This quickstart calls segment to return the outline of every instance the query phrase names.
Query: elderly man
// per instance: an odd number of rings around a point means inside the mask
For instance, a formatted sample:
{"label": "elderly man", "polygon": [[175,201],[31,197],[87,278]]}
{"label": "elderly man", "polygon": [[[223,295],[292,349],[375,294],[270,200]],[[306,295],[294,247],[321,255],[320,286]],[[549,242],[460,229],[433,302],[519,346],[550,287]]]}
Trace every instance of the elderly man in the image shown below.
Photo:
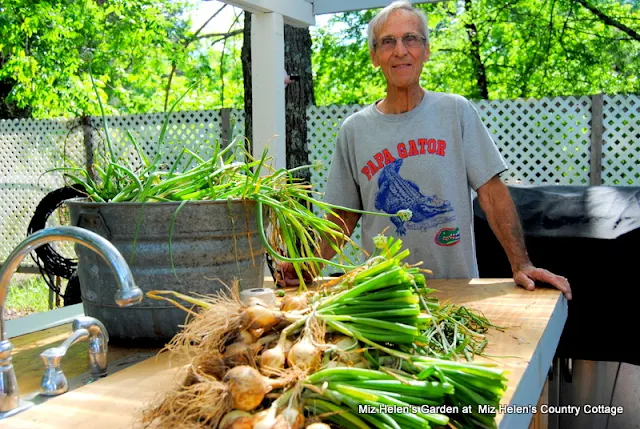
{"label": "elderly man", "polygon": [[[372,252],[373,236],[384,230],[401,238],[411,253],[410,262],[423,262],[423,266],[433,271],[435,278],[471,278],[479,276],[475,252],[473,228],[472,191],[477,192],[477,197],[493,231],[503,247],[510,262],[515,283],[533,291],[536,281],[547,283],[562,291],[567,299],[571,299],[570,286],[566,278],[533,266],[526,251],[520,220],[509,192],[498,175],[508,168],[474,107],[467,99],[457,95],[426,91],[419,85],[423,65],[429,60],[430,50],[426,15],[406,1],[396,1],[379,12],[369,25],[368,32],[370,56],[374,66],[380,69],[387,81],[386,97],[373,103],[345,120],[340,130],[326,186],[325,201],[347,208],[392,214],[402,209],[411,209],[413,216],[408,222],[396,217],[362,215],[362,246]],[[360,218],[359,214],[348,211],[339,211],[340,220],[334,219],[350,236]],[[297,284],[290,265],[283,263],[285,281],[289,284]],[[330,259],[336,254],[327,243],[321,243],[321,257]]]}

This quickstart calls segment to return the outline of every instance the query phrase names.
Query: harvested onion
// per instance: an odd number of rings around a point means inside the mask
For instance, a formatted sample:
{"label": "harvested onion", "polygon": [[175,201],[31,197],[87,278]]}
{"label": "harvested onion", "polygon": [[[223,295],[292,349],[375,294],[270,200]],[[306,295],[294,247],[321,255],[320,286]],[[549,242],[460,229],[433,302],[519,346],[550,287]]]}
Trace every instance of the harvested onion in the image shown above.
{"label": "harvested onion", "polygon": [[292,311],[297,310],[305,310],[308,306],[308,300],[306,294],[301,294],[297,295],[290,295],[286,296],[282,299],[280,309],[284,312]]}
{"label": "harvested onion", "polygon": [[228,429],[253,429],[254,427],[254,417],[252,416],[250,417],[241,417],[233,421],[231,425],[226,428]]}
{"label": "harvested onion", "polygon": [[267,376],[278,374],[280,372],[284,369],[285,361],[285,353],[282,347],[278,344],[273,348],[263,351],[260,358],[260,369],[263,374]]}
{"label": "harvested onion", "polygon": [[261,305],[256,304],[251,306],[246,307],[242,315],[242,324],[245,329],[252,330],[263,329],[263,333],[279,324],[284,320],[283,316],[277,311],[268,308]]}
{"label": "harvested onion", "polygon": [[283,343],[282,344],[282,348],[285,354],[289,352],[294,343],[293,341],[289,339],[285,339]]}
{"label": "harvested onion", "polygon": [[224,357],[228,357],[236,355],[245,353],[250,355],[256,353],[261,349],[261,345],[257,343],[253,343],[249,344],[242,342],[236,342],[225,347]]}
{"label": "harvested onion", "polygon": [[330,426],[324,423],[320,422],[315,422],[317,423],[313,423],[306,426],[305,429],[331,429]]}
{"label": "harvested onion", "polygon": [[225,364],[230,367],[249,364],[253,361],[255,355],[257,354],[261,347],[260,343],[247,344],[243,342],[236,342],[226,347],[223,355]]}
{"label": "harvested onion", "polygon": [[277,408],[274,404],[278,402],[274,402],[269,408],[258,413],[255,417],[253,429],[273,429],[277,423],[277,419],[276,414]]}
{"label": "harvested onion", "polygon": [[257,338],[254,337],[252,333],[247,330],[241,330],[239,334],[239,342],[243,342],[247,344],[251,344],[254,343]]}
{"label": "harvested onion", "polygon": [[239,410],[232,410],[223,416],[218,425],[218,429],[231,429],[236,421],[241,418],[248,418],[253,421],[253,416],[249,413],[245,411]]}
{"label": "harvested onion", "polygon": [[305,331],[301,339],[293,345],[287,354],[287,362],[290,367],[295,367],[304,371],[315,369],[320,362],[321,356],[321,352],[318,348],[314,346],[309,337],[308,331]]}
{"label": "harvested onion", "polygon": [[255,340],[259,339],[264,333],[265,330],[263,328],[260,328],[256,329],[250,329],[249,331]]}
{"label": "harvested onion", "polygon": [[297,408],[287,407],[282,411],[281,415],[289,428],[292,429],[298,429],[304,426],[305,419],[303,413],[296,409]]}
{"label": "harvested onion", "polygon": [[264,396],[272,389],[271,386],[263,376],[256,369],[246,365],[241,365],[230,369],[225,375],[223,380],[229,387],[231,395],[233,408],[238,410],[249,411],[254,410],[264,400]]}

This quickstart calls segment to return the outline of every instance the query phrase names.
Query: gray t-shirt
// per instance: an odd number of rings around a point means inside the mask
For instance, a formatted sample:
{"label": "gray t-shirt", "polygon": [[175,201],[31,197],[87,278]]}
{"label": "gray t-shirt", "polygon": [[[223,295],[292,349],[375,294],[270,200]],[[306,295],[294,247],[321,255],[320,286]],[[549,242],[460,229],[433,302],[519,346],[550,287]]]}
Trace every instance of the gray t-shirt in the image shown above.
{"label": "gray t-shirt", "polygon": [[386,234],[399,237],[412,254],[406,261],[412,263],[423,261],[422,268],[433,270],[433,278],[473,278],[478,276],[473,227],[472,193],[494,176],[506,170],[507,166],[473,105],[462,96],[427,91],[420,104],[410,111],[402,114],[382,114],[373,103],[346,119],[339,132],[326,186],[324,201],[349,208],[394,214],[403,209],[410,209],[414,215],[410,221],[403,222],[400,218],[365,215],[361,218],[362,234],[361,246],[371,254],[374,248],[373,238],[387,228]]}

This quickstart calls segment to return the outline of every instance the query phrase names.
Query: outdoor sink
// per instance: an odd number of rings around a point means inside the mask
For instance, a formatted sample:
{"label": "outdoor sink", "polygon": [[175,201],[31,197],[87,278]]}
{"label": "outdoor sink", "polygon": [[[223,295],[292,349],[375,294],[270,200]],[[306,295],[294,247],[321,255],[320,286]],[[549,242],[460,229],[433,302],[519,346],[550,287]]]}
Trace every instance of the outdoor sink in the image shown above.
{"label": "outdoor sink", "polygon": [[[20,395],[20,403],[30,403],[35,407],[61,395],[51,396],[42,395],[40,384],[45,371],[45,366],[40,356],[42,352],[53,347],[58,347],[73,333],[71,320],[63,319],[62,324],[42,323],[44,319],[51,318],[51,313],[71,313],[69,309],[57,309],[49,312],[27,316],[23,318],[10,321],[7,327],[9,331],[15,331],[14,327],[21,327],[33,325],[36,318],[37,325],[46,327],[34,332],[23,333],[17,330],[18,334],[10,339],[14,347],[12,359]],[[68,381],[68,392],[103,378],[106,378],[128,367],[157,355],[160,349],[158,346],[142,347],[135,347],[108,343],[106,377],[94,377],[90,372],[88,342],[82,341],[70,346],[61,361],[61,367]],[[78,311],[73,311],[74,317]]]}
{"label": "outdoor sink", "polygon": [[[20,411],[25,401],[20,396],[20,392],[31,391],[20,386],[15,368],[20,366],[13,361],[17,349],[6,332],[4,315],[5,301],[12,276],[17,270],[25,256],[42,245],[56,241],[68,241],[90,249],[106,261],[116,279],[117,288],[114,298],[115,303],[121,307],[134,305],[143,300],[143,293],[135,283],[130,269],[126,261],[113,244],[98,234],[82,228],[71,226],[62,226],[42,229],[30,235],[15,248],[0,267],[0,409],[1,417],[6,418]],[[100,368],[93,373],[104,374],[109,360],[104,345],[108,343],[108,336],[101,322],[93,319],[96,323],[82,327],[82,331],[72,332],[73,341],[63,342],[64,351],[53,350],[48,363],[48,373],[51,377],[54,393],[61,393],[66,390],[66,380],[60,376],[59,368],[60,360],[73,343],[88,339],[90,344],[91,368]],[[64,339],[68,338],[71,334],[65,334]]]}
{"label": "outdoor sink", "polygon": [[[157,355],[157,350],[150,351],[140,351],[128,356],[122,358],[108,364],[108,374],[104,377],[94,377],[87,371],[73,377],[68,378],[68,393],[78,388],[114,374],[130,366]],[[58,396],[45,396],[38,390],[31,392],[25,392],[21,399],[31,403],[36,406]],[[20,371],[16,370],[19,386],[21,383],[21,376]]]}

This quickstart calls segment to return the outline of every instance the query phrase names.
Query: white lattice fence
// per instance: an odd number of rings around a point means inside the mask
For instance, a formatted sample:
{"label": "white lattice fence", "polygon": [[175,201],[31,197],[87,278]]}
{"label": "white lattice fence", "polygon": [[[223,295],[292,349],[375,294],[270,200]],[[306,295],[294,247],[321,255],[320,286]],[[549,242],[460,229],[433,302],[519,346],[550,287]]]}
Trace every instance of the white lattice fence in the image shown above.
{"label": "white lattice fence", "polygon": [[[37,205],[48,192],[63,185],[60,174],[56,173],[45,174],[48,170],[63,166],[63,151],[76,162],[82,162],[84,150],[77,151],[78,147],[82,148],[82,128],[67,120],[30,120],[0,120],[0,157],[2,165],[0,172],[0,187],[1,191],[0,208],[0,261],[4,260],[17,244],[27,236],[28,225]],[[49,218],[49,227],[58,223],[55,215]]]}
{"label": "white lattice fence", "polygon": [[626,96],[622,95],[610,96],[604,95],[603,100],[603,137],[602,160],[602,183],[606,185],[640,185],[640,96],[636,95]]}
{"label": "white lattice fence", "polygon": [[230,109],[230,121],[231,131],[232,135],[231,138],[237,137],[241,137],[245,135],[245,113],[243,109]]}
{"label": "white lattice fence", "polygon": [[[506,182],[532,184],[588,185],[592,160],[590,156],[592,121],[602,121],[602,185],[640,185],[640,97],[633,95],[605,96],[603,100],[603,118],[591,118],[591,97],[561,97],[550,99],[481,101],[475,103],[482,119],[494,137],[503,155],[511,167],[504,178]],[[60,172],[43,175],[47,170],[63,166],[63,153],[81,167],[85,165],[85,139],[99,145],[104,143],[101,118],[85,120],[24,120],[0,121],[0,155],[3,165],[0,171],[0,240],[0,262],[26,235],[27,227],[37,203],[50,191],[63,185]],[[244,110],[230,109],[224,112],[216,111],[177,112],[171,117],[162,154],[164,163],[171,164],[183,146],[206,156],[219,138],[225,141],[244,134]],[[339,128],[346,117],[361,109],[364,105],[309,107],[308,114],[308,146],[310,162],[323,161],[324,171],[313,171],[311,177],[316,191],[323,192]],[[129,130],[147,155],[156,155],[158,136],[165,116],[161,114],[146,114],[108,118],[109,126],[117,154],[126,157],[135,165],[138,161],[125,130]],[[345,253],[362,261],[362,255],[350,248]],[[359,244],[360,230],[359,223],[352,238]]]}
{"label": "white lattice fence", "polygon": [[[86,166],[85,144],[90,142],[93,151],[104,149],[105,136],[102,118],[94,117],[84,120],[22,120],[0,121],[0,155],[4,165],[0,173],[0,187],[2,194],[0,207],[0,264],[26,236],[28,225],[38,204],[47,193],[64,185],[61,172],[44,173],[52,169],[74,164],[82,167]],[[161,150],[161,162],[171,166],[184,147],[204,157],[210,156],[214,146],[221,137],[222,127],[226,130],[225,140],[244,135],[244,110],[229,109],[229,123],[223,127],[221,111],[199,111],[175,112],[170,118]],[[159,113],[107,117],[109,133],[115,154],[135,169],[141,164],[127,131],[131,134],[145,155],[151,159],[157,154],[159,138],[165,116]],[[73,256],[72,245],[55,244],[60,252],[67,256]],[[49,225],[58,224],[56,216],[50,216]],[[182,168],[189,157],[184,156],[181,163]],[[26,260],[24,264],[31,265],[31,261]]]}
{"label": "white lattice fence", "polygon": [[[140,167],[140,160],[127,132],[133,137],[144,154],[151,160],[159,155],[161,164],[172,165],[185,148],[206,159],[210,157],[220,137],[221,121],[221,111],[216,111],[174,112],[168,122],[162,142],[159,146],[161,133],[165,119],[165,115],[161,113],[107,117],[107,122],[112,146],[116,155],[123,160],[127,160],[133,169]],[[105,144],[105,136],[101,118],[91,118],[92,141],[95,149]],[[178,170],[183,169],[192,157],[185,154],[181,157]]]}
{"label": "white lattice fence", "polygon": [[591,101],[590,97],[559,97],[550,99],[478,101],[474,103],[478,110],[482,120],[491,133],[510,169],[502,176],[506,183],[576,185],[589,185]]}
{"label": "white lattice fence", "polygon": [[[216,144],[225,145],[236,136],[242,136],[244,132],[244,110],[230,109],[228,124],[224,124],[222,110],[174,112],[169,118],[162,142],[160,138],[166,117],[161,113],[107,117],[107,122],[111,143],[117,156],[126,161],[134,168],[139,167],[141,161],[132,142],[132,137],[151,162],[156,156],[160,156],[160,163],[169,166],[173,165],[183,151],[187,149],[205,159],[211,158]],[[102,118],[93,117],[90,122],[93,147],[94,151],[104,148],[105,136]],[[187,167],[190,157],[186,153],[181,156],[177,172]]]}

